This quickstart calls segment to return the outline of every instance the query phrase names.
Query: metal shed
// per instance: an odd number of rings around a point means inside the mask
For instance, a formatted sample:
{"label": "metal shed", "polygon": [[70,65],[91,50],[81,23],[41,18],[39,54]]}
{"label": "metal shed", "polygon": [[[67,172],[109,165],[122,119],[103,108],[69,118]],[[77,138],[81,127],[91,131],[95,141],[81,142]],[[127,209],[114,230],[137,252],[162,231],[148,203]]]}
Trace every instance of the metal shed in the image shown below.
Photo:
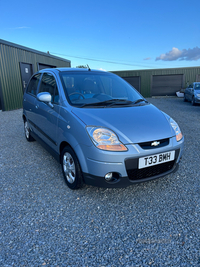
{"label": "metal shed", "polygon": [[0,110],[6,111],[7,110],[17,109],[22,107],[22,99],[24,90],[29,80],[33,73],[44,68],[55,67],[71,67],[71,61],[51,55],[48,53],[46,53],[35,50],[19,45],[0,39]]}
{"label": "metal shed", "polygon": [[191,83],[200,80],[200,67],[188,67],[186,68],[176,68],[158,69],[140,70],[116,71],[112,72],[123,78],[138,90],[144,97],[159,96],[173,96],[178,91],[183,88],[185,88]]}

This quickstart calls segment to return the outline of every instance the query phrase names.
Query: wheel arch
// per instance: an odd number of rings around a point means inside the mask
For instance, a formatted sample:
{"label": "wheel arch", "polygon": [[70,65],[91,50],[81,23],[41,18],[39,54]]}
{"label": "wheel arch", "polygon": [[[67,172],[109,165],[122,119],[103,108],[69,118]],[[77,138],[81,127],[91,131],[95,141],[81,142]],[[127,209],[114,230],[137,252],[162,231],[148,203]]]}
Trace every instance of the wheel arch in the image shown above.
{"label": "wheel arch", "polygon": [[60,161],[61,164],[61,158],[63,149],[67,146],[68,146],[73,150],[76,155],[77,158],[82,171],[83,172],[87,172],[88,169],[87,166],[84,154],[80,146],[78,145],[77,145],[74,147],[71,146],[68,142],[65,141],[61,142],[61,143],[59,147]]}
{"label": "wheel arch", "polygon": [[68,142],[64,141],[62,142],[61,143],[59,147],[60,163],[61,163],[61,157],[63,149],[67,146],[71,147],[73,149]]}
{"label": "wheel arch", "polygon": [[25,123],[25,120],[27,120],[25,115],[23,113],[22,118]]}

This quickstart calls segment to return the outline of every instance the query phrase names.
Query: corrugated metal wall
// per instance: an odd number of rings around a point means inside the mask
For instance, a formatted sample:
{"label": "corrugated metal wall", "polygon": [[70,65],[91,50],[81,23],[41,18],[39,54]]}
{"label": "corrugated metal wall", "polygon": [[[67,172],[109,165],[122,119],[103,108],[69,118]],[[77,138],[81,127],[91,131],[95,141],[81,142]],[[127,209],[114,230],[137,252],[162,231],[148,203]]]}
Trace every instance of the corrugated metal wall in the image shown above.
{"label": "corrugated metal wall", "polygon": [[116,71],[112,72],[122,77],[129,77],[140,76],[141,78],[141,94],[145,97],[150,97],[152,96],[151,92],[152,84],[152,79],[153,75],[170,75],[183,74],[184,83],[183,84],[183,88],[186,88],[188,83],[189,84],[195,81],[200,73],[200,67],[191,67],[187,68],[177,68],[161,69],[141,70],[120,71]]}
{"label": "corrugated metal wall", "polygon": [[22,107],[22,99],[23,95],[21,75],[20,68],[20,62],[26,63],[33,64],[33,72],[36,72],[38,63],[57,66],[58,67],[71,67],[71,62],[67,60],[61,59],[54,57],[50,57],[52,56],[44,53],[34,53],[34,51],[27,51],[18,47],[10,46],[0,42],[0,87],[1,93],[0,97],[3,98],[2,104],[2,110],[8,110],[17,109]]}

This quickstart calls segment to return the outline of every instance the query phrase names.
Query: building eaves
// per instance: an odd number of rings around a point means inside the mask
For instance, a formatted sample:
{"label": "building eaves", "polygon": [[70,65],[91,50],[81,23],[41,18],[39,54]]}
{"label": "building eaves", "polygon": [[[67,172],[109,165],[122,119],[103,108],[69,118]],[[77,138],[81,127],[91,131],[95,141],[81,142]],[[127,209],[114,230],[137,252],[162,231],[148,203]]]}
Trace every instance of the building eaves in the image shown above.
{"label": "building eaves", "polygon": [[66,59],[55,56],[47,53],[36,50],[23,46],[10,42],[6,41],[2,39],[0,39],[0,44],[6,45],[12,47],[16,48],[30,52],[41,55],[52,58],[60,60],[67,62],[71,62],[71,61]]}

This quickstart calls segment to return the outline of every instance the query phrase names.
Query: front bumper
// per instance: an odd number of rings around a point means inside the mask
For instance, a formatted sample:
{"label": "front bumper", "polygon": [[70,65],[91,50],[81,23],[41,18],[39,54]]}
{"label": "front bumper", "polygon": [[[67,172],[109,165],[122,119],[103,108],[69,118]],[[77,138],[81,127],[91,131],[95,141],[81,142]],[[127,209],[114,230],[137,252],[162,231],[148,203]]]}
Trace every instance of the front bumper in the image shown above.
{"label": "front bumper", "polygon": [[[176,142],[175,138],[171,138],[169,144],[164,147],[152,149],[142,149],[137,145],[131,145],[127,146],[129,150],[126,152],[117,153],[115,152],[107,152],[98,150],[98,158],[94,160],[88,155],[86,162],[87,162],[87,166],[86,171],[82,168],[83,172],[84,182],[87,184],[100,187],[125,187],[135,183],[143,182],[158,178],[167,175],[178,170],[178,163],[182,155],[183,150],[184,138],[179,142]],[[142,169],[138,169],[138,164],[139,158],[144,156],[162,153],[172,151],[170,150],[175,150],[175,157],[174,161],[167,162]],[[114,175],[114,179],[108,182],[104,179],[105,175],[111,171]],[[92,149],[97,150],[94,146]],[[89,150],[86,151],[89,153]]]}
{"label": "front bumper", "polygon": [[[140,171],[137,167],[138,166],[132,166],[134,167],[133,169],[130,165],[127,169],[128,176],[124,177],[120,177],[119,175],[116,179],[116,177],[110,182],[106,181],[104,177],[95,176],[90,174],[84,173],[83,174],[84,182],[89,185],[100,187],[111,188],[121,188],[126,187],[133,184],[146,182],[152,180],[157,179],[161,177],[177,171],[179,167],[179,165],[176,161],[177,159],[173,160],[175,161],[169,162],[169,164],[165,163],[151,167],[145,168],[145,172],[144,170]],[[176,150],[176,155],[178,156],[180,152],[180,150]],[[162,168],[164,164],[167,164],[167,167]],[[137,159],[133,161],[136,163]]]}
{"label": "front bumper", "polygon": [[200,104],[200,98],[196,96],[195,96],[194,100],[195,98],[195,102],[196,104]]}

